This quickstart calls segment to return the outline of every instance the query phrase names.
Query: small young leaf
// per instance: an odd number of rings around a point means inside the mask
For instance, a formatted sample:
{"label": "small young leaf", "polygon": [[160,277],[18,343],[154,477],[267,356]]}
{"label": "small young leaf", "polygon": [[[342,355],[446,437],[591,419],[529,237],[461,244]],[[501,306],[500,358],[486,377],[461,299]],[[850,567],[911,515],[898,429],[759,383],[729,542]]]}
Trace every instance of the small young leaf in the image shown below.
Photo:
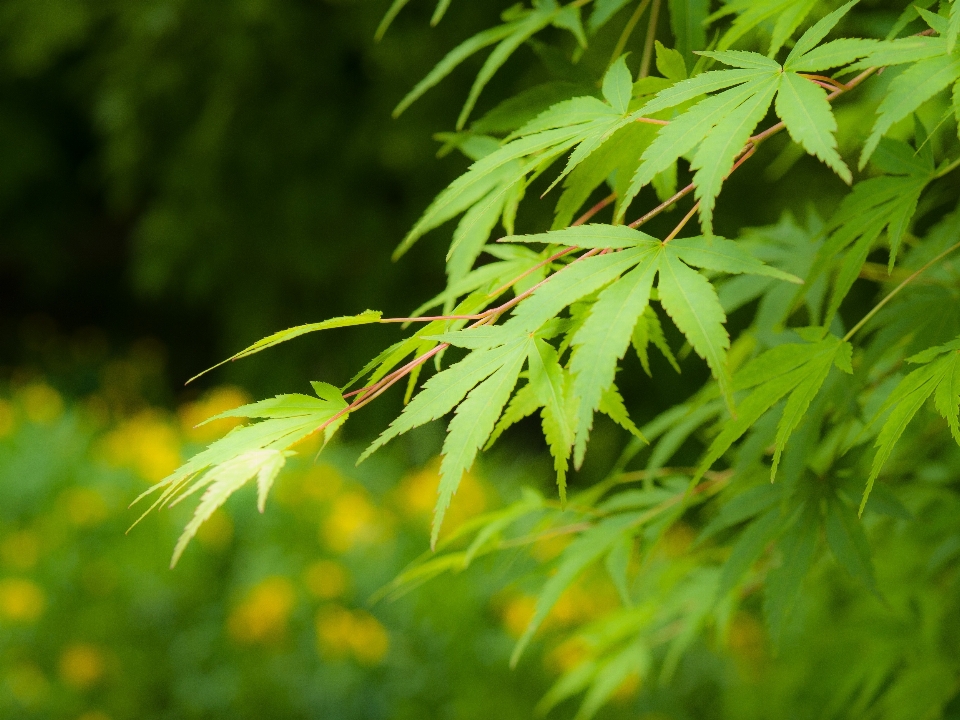
{"label": "small young leaf", "polygon": [[657,40],[655,44],[656,52],[656,66],[659,72],[666,78],[675,82],[679,82],[687,79],[687,70],[683,55],[677,50],[667,48]]}
{"label": "small young leaf", "polygon": [[602,89],[603,95],[607,102],[618,114],[625,114],[632,95],[633,79],[631,73],[626,64],[626,55],[621,55],[612,65],[603,78]]}

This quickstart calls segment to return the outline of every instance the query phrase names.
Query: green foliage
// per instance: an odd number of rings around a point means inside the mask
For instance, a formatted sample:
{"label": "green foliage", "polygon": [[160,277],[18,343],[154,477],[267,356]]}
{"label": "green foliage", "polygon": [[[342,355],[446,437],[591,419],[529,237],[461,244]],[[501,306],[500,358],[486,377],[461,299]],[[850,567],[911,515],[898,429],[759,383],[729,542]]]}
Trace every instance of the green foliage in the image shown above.
{"label": "green foliage", "polygon": [[[667,2],[673,43],[656,23],[661,2],[637,4],[611,54],[601,39],[628,4],[597,1],[583,32],[579,3],[544,1],[508,9],[500,26],[480,32],[454,49],[397,107],[401,112],[478,49],[496,46],[478,71],[455,129],[441,138],[473,161],[467,170],[440,193],[399,245],[399,256],[427,233],[460,216],[447,257],[448,288],[419,309],[443,306],[442,316],[386,319],[367,313],[352,322],[424,322],[424,327],[387,349],[356,376],[361,387],[347,395],[319,385],[316,410],[299,398],[249,406],[246,417],[265,418],[220,439],[158,485],[161,503],[206,489],[177,553],[206,516],[239,486],[257,476],[263,496],[294,443],[315,432],[332,433],[342,421],[406,378],[408,404],[359,459],[405,433],[449,415],[430,541],[437,555],[408,570],[389,593],[500,550],[571,535],[541,585],[531,617],[514,648],[514,664],[576,582],[602,564],[621,603],[583,631],[591,651],[564,673],[542,703],[545,710],[582,692],[578,719],[593,716],[632,676],[669,682],[700,643],[726,641],[741,616],[762,613],[773,644],[796,648],[810,606],[832,601],[805,595],[807,575],[827,576],[850,597],[848,621],[865,628],[898,591],[875,569],[889,552],[904,573],[915,565],[867,530],[883,521],[922,534],[910,512],[931,512],[934,495],[955,506],[960,378],[957,184],[950,174],[960,166],[956,120],[960,83],[955,4],[939,16],[922,8],[889,26],[855,2],[731,2],[710,16],[707,2]],[[937,690],[906,710],[905,699],[922,671],[893,641],[888,661],[837,667],[839,681],[821,696],[811,690],[818,667],[769,707],[713,709],[714,716],[816,716],[922,717],[940,714],[955,689],[956,651],[926,650]],[[537,411],[560,491],[557,505],[522,501],[441,541],[442,523],[478,453]],[[465,130],[481,92],[510,56],[526,42],[564,69],[566,85],[528,88]],[[722,211],[729,177],[771,160],[766,148],[778,142],[782,158],[816,158],[787,171],[790,191],[763,188],[742,213],[757,222],[736,224]],[[630,414],[639,385],[652,395],[663,381],[648,352],[651,343],[683,374],[683,385],[649,423],[638,428]],[[608,474],[590,475],[587,454],[598,411],[635,436]],[[542,188],[541,199],[562,184],[552,223],[532,213],[528,188]],[[635,74],[633,55],[620,53],[648,5],[651,19]],[[551,49],[532,37],[552,25],[573,35]],[[926,418],[922,433],[910,427],[930,397],[943,421]],[[849,27],[885,31],[889,37],[830,37]],[[631,344],[653,384],[639,376],[627,352]],[[788,216],[797,206],[810,208],[803,227]],[[915,580],[934,595],[934,573]],[[415,392],[430,359],[437,371]],[[298,329],[261,342],[272,345],[299,334]],[[646,214],[627,224],[632,206],[643,205]],[[582,491],[569,493],[571,463]],[[901,378],[904,361],[923,365]],[[646,465],[631,468],[650,443]],[[508,236],[490,243],[499,223]],[[718,32],[707,50],[707,25]],[[865,445],[876,438],[872,465]],[[847,163],[859,151],[856,176]],[[851,498],[863,493],[858,516]],[[935,634],[952,632],[938,619]],[[686,230],[697,216],[701,232]]]}

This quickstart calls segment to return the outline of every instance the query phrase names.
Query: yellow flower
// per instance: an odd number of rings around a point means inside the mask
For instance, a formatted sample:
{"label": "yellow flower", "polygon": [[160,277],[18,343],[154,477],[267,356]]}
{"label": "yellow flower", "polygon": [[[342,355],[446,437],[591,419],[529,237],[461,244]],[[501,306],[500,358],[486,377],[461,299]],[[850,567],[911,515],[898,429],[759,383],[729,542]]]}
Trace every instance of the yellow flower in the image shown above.
{"label": "yellow flower", "polygon": [[45,595],[42,589],[31,581],[19,578],[7,578],[0,581],[0,619],[21,623],[32,623],[39,619],[43,612],[45,604]]}
{"label": "yellow flower", "polygon": [[337,562],[329,560],[319,560],[308,566],[303,573],[303,582],[312,595],[320,599],[329,600],[343,596],[348,585],[348,577],[346,569]]}
{"label": "yellow flower", "polygon": [[513,597],[505,604],[502,610],[502,620],[505,628],[512,637],[518,638],[523,634],[534,615],[536,606],[536,598],[526,594]]}
{"label": "yellow flower", "polygon": [[39,424],[47,424],[56,420],[63,414],[64,404],[60,394],[54,389],[45,383],[41,382],[33,382],[24,387],[20,392],[20,401],[26,416],[31,422]]}
{"label": "yellow flower", "polygon": [[95,526],[104,520],[109,514],[107,505],[100,493],[91,488],[75,487],[63,491],[59,497],[58,501],[70,523],[79,528]]}
{"label": "yellow flower", "polygon": [[178,411],[182,430],[188,439],[199,442],[209,442],[218,438],[243,421],[238,418],[227,418],[200,425],[209,418],[228,410],[236,408],[249,402],[249,397],[242,389],[231,386],[223,386],[209,391],[200,399],[182,406]]}
{"label": "yellow flower", "polygon": [[325,654],[334,657],[342,657],[348,653],[351,642],[350,637],[353,627],[353,620],[350,611],[340,606],[332,605],[320,609],[317,614],[315,623],[318,643]]}
{"label": "yellow flower", "polygon": [[180,464],[180,440],[174,427],[157,412],[147,410],[126,421],[105,437],[102,446],[107,461],[114,465],[132,468],[142,477],[149,482],[159,481],[175,470]]}
{"label": "yellow flower", "polygon": [[5,565],[21,570],[27,570],[35,566],[39,557],[39,540],[36,534],[26,529],[7,536],[0,544],[0,557]]}
{"label": "yellow flower", "polygon": [[[440,479],[440,458],[433,460],[421,470],[405,477],[397,487],[397,500],[402,510],[408,517],[428,522],[432,515],[436,503],[438,486]],[[488,504],[488,490],[475,474],[468,472],[463,475],[456,494],[446,515],[444,529],[448,531],[455,529],[468,519],[483,512]]]}
{"label": "yellow flower", "polygon": [[16,428],[16,415],[13,407],[11,403],[5,400],[0,399],[0,438],[9,436]]}
{"label": "yellow flower", "polygon": [[38,704],[49,691],[49,683],[42,671],[32,663],[21,663],[10,670],[7,675],[6,683],[12,695],[21,705],[30,706]]}
{"label": "yellow flower", "polygon": [[567,626],[576,624],[596,618],[617,606],[619,601],[611,585],[606,582],[597,582],[596,578],[586,578],[569,587],[559,598],[547,618],[549,624],[557,626]]}
{"label": "yellow flower", "polygon": [[208,520],[201,525],[196,535],[197,541],[208,550],[216,552],[222,551],[229,547],[233,537],[233,523],[227,512],[221,509],[214,512]]}
{"label": "yellow flower", "polygon": [[582,639],[574,637],[559,644],[549,653],[544,657],[544,664],[548,669],[557,674],[564,674],[578,666],[588,658],[588,650]]}
{"label": "yellow flower", "polygon": [[290,580],[281,576],[273,576],[265,579],[251,589],[245,598],[230,614],[227,625],[230,636],[238,643],[249,644],[271,642],[281,639],[286,633],[288,621],[296,600],[294,587]]}
{"label": "yellow flower", "polygon": [[389,637],[383,625],[367,611],[358,611],[353,614],[353,630],[350,636],[350,645],[354,655],[358,662],[364,665],[372,666],[380,663],[386,655],[389,649]]}
{"label": "yellow flower", "polygon": [[378,525],[379,515],[378,511],[368,500],[365,493],[359,490],[351,490],[338,496],[333,500],[327,517],[320,530],[322,539],[329,548],[336,552],[346,552],[358,544],[371,542],[377,539],[380,533]]}
{"label": "yellow flower", "polygon": [[381,662],[389,650],[389,637],[384,627],[367,611],[352,611],[337,605],[322,607],[316,618],[317,639],[322,653],[330,657],[341,658],[351,655],[360,663],[366,665],[374,665]]}
{"label": "yellow flower", "polygon": [[94,645],[83,643],[79,643],[66,647],[61,654],[59,661],[59,674],[64,683],[77,690],[86,690],[98,684],[104,677],[106,670],[106,660],[102,651]]}

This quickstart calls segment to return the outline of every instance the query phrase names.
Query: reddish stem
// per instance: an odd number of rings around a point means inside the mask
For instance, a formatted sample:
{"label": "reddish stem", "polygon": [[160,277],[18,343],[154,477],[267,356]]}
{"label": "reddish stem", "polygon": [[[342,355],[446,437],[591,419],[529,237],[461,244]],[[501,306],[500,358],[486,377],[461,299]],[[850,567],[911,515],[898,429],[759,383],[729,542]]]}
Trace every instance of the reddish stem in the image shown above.
{"label": "reddish stem", "polygon": [[618,194],[614,192],[602,200],[600,201],[586,212],[571,225],[571,227],[579,226],[585,223],[615,200],[616,200]]}

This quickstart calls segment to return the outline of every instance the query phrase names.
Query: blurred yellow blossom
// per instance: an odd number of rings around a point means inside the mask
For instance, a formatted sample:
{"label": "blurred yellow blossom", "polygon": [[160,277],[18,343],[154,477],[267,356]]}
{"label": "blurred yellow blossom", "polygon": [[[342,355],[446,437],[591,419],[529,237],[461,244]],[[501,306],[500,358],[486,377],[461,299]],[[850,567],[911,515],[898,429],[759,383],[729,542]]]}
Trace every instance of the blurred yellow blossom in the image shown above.
{"label": "blurred yellow blossom", "polygon": [[536,598],[527,594],[522,594],[509,599],[502,608],[502,620],[505,628],[509,634],[515,638],[519,638],[523,633],[534,615],[536,606]]}
{"label": "blurred yellow blossom", "polygon": [[110,716],[103,712],[98,710],[93,710],[82,713],[84,714],[78,716],[76,720],[112,720]]}
{"label": "blurred yellow blossom", "polygon": [[287,577],[273,576],[265,579],[252,588],[241,603],[234,608],[227,621],[228,631],[232,639],[239,643],[248,644],[271,642],[281,639],[286,633],[288,621],[296,600],[294,585]]}
{"label": "blurred yellow blossom", "polygon": [[380,512],[368,499],[365,493],[357,488],[338,495],[332,502],[327,516],[320,530],[322,539],[329,548],[336,552],[345,552],[360,543],[369,543],[377,539],[380,534],[378,523]]}
{"label": "blurred yellow blossom", "polygon": [[46,601],[44,592],[38,585],[29,580],[20,578],[5,578],[0,581],[0,620],[5,620],[13,622],[30,623],[35,622],[42,615]]}
{"label": "blurred yellow blossom", "polygon": [[544,664],[547,669],[557,674],[564,674],[575,668],[588,658],[589,653],[585,644],[581,638],[575,637],[567,640],[554,647],[544,658]]}
{"label": "blurred yellow blossom", "polygon": [[96,685],[103,679],[106,669],[106,660],[102,651],[94,645],[83,643],[79,643],[66,647],[60,655],[59,664],[59,674],[64,683],[77,690],[86,690]]}
{"label": "blurred yellow blossom", "polygon": [[356,611],[354,615],[354,625],[351,637],[351,649],[358,662],[365,665],[375,665],[381,662],[389,650],[389,638],[385,629],[379,621],[369,613],[365,611]]}
{"label": "blurred yellow blossom", "polygon": [[[402,511],[409,517],[429,522],[437,500],[437,491],[440,479],[440,459],[436,458],[422,469],[406,476],[399,484],[396,491],[397,501]],[[466,520],[483,512],[488,507],[488,490],[474,473],[469,472],[464,474],[444,520],[444,530],[454,530]]]}
{"label": "blurred yellow blossom", "polygon": [[619,599],[610,583],[593,578],[587,577],[569,587],[559,598],[547,618],[548,623],[563,626],[567,626],[594,619],[613,609],[619,605]]}
{"label": "blurred yellow blossom", "polygon": [[75,487],[64,490],[58,498],[58,503],[71,524],[77,527],[92,527],[103,521],[108,515],[108,507],[101,494],[93,488]]}
{"label": "blurred yellow blossom", "polygon": [[531,547],[531,554],[538,562],[545,563],[559,556],[568,545],[573,541],[574,537],[571,533],[563,534],[546,535],[541,539],[537,540]]}
{"label": "blurred yellow blossom", "polygon": [[20,401],[26,416],[32,423],[47,424],[56,420],[64,413],[64,401],[58,392],[47,384],[42,382],[31,382],[19,391]]}
{"label": "blurred yellow blossom", "polygon": [[389,649],[389,637],[385,629],[378,620],[366,611],[351,611],[336,604],[322,608],[318,613],[316,620],[317,639],[322,652],[329,656],[342,658],[351,655],[360,663],[366,665],[375,665],[382,661]]}
{"label": "blurred yellow blossom", "polygon": [[304,570],[303,577],[304,584],[312,595],[320,599],[328,600],[343,596],[348,586],[348,577],[346,569],[337,562],[330,560],[320,560],[311,564]]}
{"label": "blurred yellow blossom", "polygon": [[27,570],[33,567],[37,563],[39,556],[40,543],[36,533],[27,530],[23,530],[9,535],[0,542],[0,557],[5,565],[20,570]]}
{"label": "blurred yellow blossom", "polygon": [[233,538],[234,526],[229,514],[220,508],[212,514],[200,527],[196,535],[197,541],[209,551],[220,552],[229,547]]}
{"label": "blurred yellow blossom", "polygon": [[0,399],[0,438],[9,436],[16,429],[16,416],[15,411],[11,403],[6,400]]}
{"label": "blurred yellow blossom", "polygon": [[115,465],[132,468],[147,481],[154,482],[161,480],[175,470],[180,464],[180,440],[173,425],[157,412],[146,410],[123,422],[104,438],[102,447],[107,461]]}
{"label": "blurred yellow blossom", "polygon": [[22,663],[13,667],[6,676],[6,683],[12,695],[21,705],[28,706],[36,705],[42,700],[49,690],[49,682],[39,667],[32,663]]}
{"label": "blurred yellow blossom", "polygon": [[200,425],[209,418],[228,410],[236,408],[250,402],[250,398],[242,389],[231,386],[222,386],[209,391],[198,400],[184,405],[178,411],[182,431],[189,440],[206,443],[215,440],[243,421],[238,418],[227,418]]}

